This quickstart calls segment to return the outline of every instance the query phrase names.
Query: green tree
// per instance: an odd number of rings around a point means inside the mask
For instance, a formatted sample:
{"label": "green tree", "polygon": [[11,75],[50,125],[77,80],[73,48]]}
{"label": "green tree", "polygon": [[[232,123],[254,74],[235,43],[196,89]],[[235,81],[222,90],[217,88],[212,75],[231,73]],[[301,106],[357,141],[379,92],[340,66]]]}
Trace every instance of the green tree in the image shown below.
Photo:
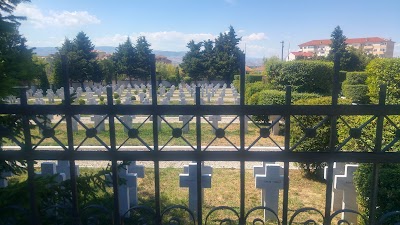
{"label": "green tree", "polygon": [[37,78],[40,89],[45,90],[49,89],[50,87],[50,86],[46,71],[46,66],[47,68],[48,64],[45,60],[34,55],[33,57],[34,69],[34,73],[36,76],[36,80]]}
{"label": "green tree", "polygon": [[97,63],[99,63],[101,70],[102,73],[104,77],[105,81],[107,84],[111,84],[112,83],[112,79],[115,75],[116,71],[115,70],[115,64],[111,57],[106,59],[101,60]]}
{"label": "green tree", "polygon": [[129,37],[128,37],[126,41],[122,44],[119,44],[113,56],[116,72],[115,81],[117,84],[117,74],[119,75],[123,75],[123,74],[129,77],[130,84],[133,85],[132,82],[132,78],[134,78],[135,72],[135,57],[136,51],[132,44],[132,43]]}
{"label": "green tree", "polygon": [[268,82],[272,84],[276,83],[275,80],[279,77],[284,63],[276,56],[272,56],[272,57],[264,59],[265,73],[266,71]]}
{"label": "green tree", "polygon": [[239,42],[242,38],[238,38],[232,26],[230,26],[228,33],[221,33],[215,41],[215,55],[216,64],[215,64],[217,72],[226,83],[229,84],[232,82],[234,74],[239,72],[239,58],[241,51],[238,47]]}
{"label": "green tree", "polygon": [[185,73],[190,77],[196,82],[202,79],[203,77],[204,69],[203,58],[201,52],[202,42],[196,43],[192,40],[186,45],[189,49],[189,50],[184,56],[180,65],[184,73]]}
{"label": "green tree", "polygon": [[203,51],[201,52],[202,54],[202,61],[204,69],[204,75],[207,80],[210,81],[216,78],[217,73],[216,70],[215,66],[216,64],[216,56],[214,46],[214,42],[210,40],[208,40],[203,42]]}
{"label": "green tree", "polygon": [[150,56],[152,53],[152,49],[150,49],[150,44],[149,44],[144,36],[140,36],[137,40],[135,50],[136,48],[135,61],[135,70],[136,76],[140,79],[144,80],[147,84],[147,82],[150,77]]}

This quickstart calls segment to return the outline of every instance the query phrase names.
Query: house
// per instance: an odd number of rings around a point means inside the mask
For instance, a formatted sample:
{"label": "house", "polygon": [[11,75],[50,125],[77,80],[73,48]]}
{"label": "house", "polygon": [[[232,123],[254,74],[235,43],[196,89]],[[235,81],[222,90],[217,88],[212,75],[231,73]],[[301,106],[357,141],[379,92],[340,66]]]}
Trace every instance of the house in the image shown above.
{"label": "house", "polygon": [[[367,54],[371,54],[376,55],[383,58],[392,58],[394,51],[394,46],[395,42],[390,39],[386,39],[378,37],[367,37],[365,38],[350,38],[346,40],[347,45],[353,47],[357,49],[361,49],[367,53]],[[299,45],[300,49],[300,52],[305,52],[314,54],[317,56],[325,56],[325,57],[329,54],[331,41],[330,39],[326,39],[322,40],[314,40],[303,43]]]}
{"label": "house", "polygon": [[300,51],[296,52],[290,52],[290,54],[288,56],[287,61],[292,61],[298,59],[308,59],[314,56],[314,53],[312,52],[303,52]]}

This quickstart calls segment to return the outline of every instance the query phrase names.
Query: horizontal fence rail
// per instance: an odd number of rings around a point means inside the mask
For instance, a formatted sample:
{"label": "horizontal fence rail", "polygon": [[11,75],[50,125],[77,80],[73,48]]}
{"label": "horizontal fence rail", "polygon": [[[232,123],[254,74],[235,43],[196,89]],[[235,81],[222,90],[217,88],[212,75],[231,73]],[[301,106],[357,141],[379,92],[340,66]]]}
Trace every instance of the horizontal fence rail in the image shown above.
{"label": "horizontal fence rail", "polygon": [[[9,205],[0,205],[2,211],[11,213],[5,224],[18,224],[17,218],[26,217],[30,224],[50,224],[41,217],[44,209],[40,209],[35,180],[36,175],[34,166],[36,160],[68,160],[70,165],[70,174],[76,174],[76,160],[101,161],[110,161],[111,174],[109,184],[113,193],[113,202],[107,206],[95,205],[79,207],[77,180],[76,176],[71,176],[70,185],[66,191],[70,193],[70,203],[54,203],[52,208],[45,209],[46,213],[53,216],[51,224],[100,224],[105,217],[113,224],[214,224],[213,215],[221,211],[229,211],[235,219],[220,220],[218,224],[270,224],[262,218],[253,219],[252,214],[257,210],[268,211],[277,218],[275,224],[296,224],[296,217],[305,212],[312,212],[320,217],[320,223],[310,219],[302,224],[331,224],[336,216],[343,212],[359,214],[359,225],[363,219],[366,224],[384,224],[388,218],[398,216],[400,212],[390,212],[376,222],[375,215],[379,176],[379,166],[383,163],[400,163],[400,152],[393,148],[400,139],[400,124],[396,124],[390,116],[400,116],[400,105],[386,105],[384,101],[386,90],[382,88],[380,104],[373,105],[292,105],[291,88],[287,88],[286,105],[244,105],[245,84],[244,79],[244,56],[242,56],[241,67],[240,105],[201,105],[200,88],[196,87],[196,103],[192,105],[159,105],[156,88],[152,88],[152,101],[150,105],[116,105],[112,96],[114,89],[107,87],[107,105],[73,105],[68,88],[64,88],[64,102],[60,105],[29,105],[24,88],[21,92],[21,104],[0,104],[0,114],[4,116],[16,116],[21,123],[20,136],[14,136],[12,128],[5,125],[0,126],[0,137],[13,143],[14,150],[5,144],[0,151],[0,162],[23,161],[26,165],[28,176],[29,196],[30,202],[29,206]],[[239,162],[240,178],[240,207],[222,206],[217,207],[208,212],[203,212],[202,191],[197,191],[196,213],[185,206],[178,205],[162,206],[160,172],[160,163],[164,161],[193,161],[196,165],[196,189],[200,190],[204,178],[202,173],[204,161],[230,161]],[[369,218],[359,212],[345,209],[331,212],[332,190],[334,175],[334,162],[373,163],[373,186]],[[288,217],[289,185],[289,167],[291,162],[323,162],[327,164],[327,175],[325,211],[312,208],[300,208]],[[262,206],[247,210],[245,203],[246,193],[245,175],[246,163],[259,161],[276,162],[283,162],[283,195],[281,215],[270,208]],[[136,205],[122,216],[120,212],[121,179],[119,173],[121,161],[148,161],[154,164],[154,207]],[[353,116],[365,116],[366,120],[354,127],[349,127],[348,137],[338,143],[336,131],[330,133],[330,144],[326,150],[318,152],[297,152],[297,147],[307,139],[315,137],[315,133],[327,122],[331,130],[337,131],[337,126],[348,126],[346,118]],[[116,131],[118,125],[127,126],[121,119],[123,115],[142,115],[145,119],[144,123],[152,125],[152,137],[147,142],[143,138],[139,128],[129,128],[128,139],[138,139],[142,144],[140,150],[125,150],[126,145],[117,142]],[[259,133],[258,139],[252,143],[246,139],[245,124],[249,118],[252,124],[251,115],[280,115],[279,119],[266,126],[256,128]],[[270,138],[272,126],[283,122],[284,141],[272,151],[259,150],[255,151],[251,148],[260,138]],[[168,117],[176,117],[180,115],[191,115],[190,125],[196,132],[196,140],[191,142],[185,139],[182,130],[185,124],[181,128],[168,127]],[[365,141],[370,150],[366,151],[347,150],[343,148],[351,139],[359,139],[365,126],[374,126],[373,140]],[[108,134],[107,140],[100,139],[96,127],[87,126],[77,115],[102,115]],[[303,127],[305,134],[298,140],[291,141],[291,132],[294,125],[302,126],[300,117],[308,117],[316,116],[321,117],[321,121],[313,127]],[[213,127],[206,115],[231,115],[235,121],[230,121],[225,128]],[[77,145],[72,125],[74,119],[85,129],[85,140]],[[162,121],[171,131],[168,143],[161,143],[158,130],[158,120]],[[235,123],[239,125],[239,143],[233,143],[227,136],[227,127]],[[217,139],[224,139],[231,144],[230,151],[210,150],[213,142]],[[183,140],[187,149],[170,151],[165,149],[169,142],[174,138]],[[215,130],[214,140],[204,140],[201,133],[205,131],[201,124],[207,124]],[[393,140],[382,140],[385,120],[394,130]],[[47,126],[37,116],[50,114],[59,116],[59,120]],[[55,133],[60,125],[66,126],[66,141],[59,141]],[[58,147],[47,146],[44,151],[40,142],[52,138]],[[41,129],[43,137],[35,137],[31,134],[32,124]],[[91,138],[97,140],[99,144],[83,150],[86,140]],[[156,87],[155,64],[153,55],[151,86]],[[175,210],[183,210],[185,218],[174,215]],[[68,87],[68,74],[65,70],[65,87]],[[345,220],[336,223],[349,224]]]}

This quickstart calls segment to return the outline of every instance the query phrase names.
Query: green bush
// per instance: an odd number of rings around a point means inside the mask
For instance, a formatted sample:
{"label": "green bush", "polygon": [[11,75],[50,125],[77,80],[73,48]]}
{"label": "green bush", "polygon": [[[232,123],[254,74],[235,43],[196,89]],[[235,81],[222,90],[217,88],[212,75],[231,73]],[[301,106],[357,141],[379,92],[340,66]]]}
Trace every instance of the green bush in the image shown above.
{"label": "green bush", "polygon": [[345,79],[344,85],[362,85],[366,84],[367,77],[367,73],[365,72],[347,72],[346,77],[346,81]]}
{"label": "green bush", "polygon": [[379,86],[383,84],[387,85],[387,95],[386,102],[389,104],[400,104],[400,58],[376,58],[371,61],[367,66],[366,71],[368,75],[367,82],[369,89],[369,95],[374,102],[378,102],[379,96]]}
{"label": "green bush", "polygon": [[189,84],[193,81],[192,80],[191,77],[187,76],[183,78],[184,83]]}
{"label": "green bush", "polygon": [[104,101],[105,97],[104,99],[104,96],[100,96],[99,99],[100,101]]}
{"label": "green bush", "polygon": [[245,94],[245,104],[252,104],[248,102],[250,101],[249,100],[252,95],[261,91],[268,89],[268,85],[265,84],[259,81],[260,82],[250,83],[246,83]]}
{"label": "green bush", "polygon": [[240,80],[233,80],[233,82],[232,82],[237,91],[240,92]]}
{"label": "green bush", "polygon": [[116,105],[120,105],[121,104],[121,100],[120,99],[116,99],[115,103]]}
{"label": "green bush", "polygon": [[83,99],[79,99],[78,102],[79,105],[85,105],[85,100]]}
{"label": "green bush", "polygon": [[118,93],[114,93],[113,96],[114,99],[118,99],[120,97]]}
{"label": "green bush", "polygon": [[245,80],[247,83],[251,83],[260,82],[263,80],[263,75],[255,74],[250,74],[245,76]]}
{"label": "green bush", "polygon": [[134,101],[136,101],[136,97],[135,96],[131,96],[131,100]]}
{"label": "green bush", "polygon": [[[290,143],[292,147],[300,141],[305,135],[306,139],[299,143],[293,151],[298,152],[324,152],[329,151],[330,137],[331,130],[330,127],[330,119],[325,116],[313,116],[311,115],[303,116],[299,115],[301,116],[296,116],[297,119],[292,121],[291,126],[291,136]],[[318,178],[322,178],[324,163],[313,162],[302,163],[298,163],[298,165],[303,171],[306,176],[311,177]],[[293,103],[296,105],[331,105],[331,97],[318,97],[320,98],[302,99]],[[339,102],[341,104],[350,104],[351,102],[347,100],[340,99]]]}
{"label": "green bush", "polygon": [[347,71],[339,71],[339,83],[343,83],[345,81],[346,77]]}
{"label": "green bush", "polygon": [[[376,215],[376,221],[380,218],[386,213],[395,211],[399,210],[400,202],[400,182],[398,178],[400,174],[400,164],[396,164],[380,164],[379,173],[379,180],[378,187],[377,202],[375,211]],[[357,170],[355,174],[354,180],[358,195],[358,202],[361,207],[360,208],[363,214],[367,216],[370,214],[369,209],[371,201],[371,192],[373,189],[372,185],[373,177],[373,164],[361,164]],[[384,225],[395,224],[399,221],[399,217],[391,219],[385,222]]]}
{"label": "green bush", "polygon": [[240,75],[234,75],[234,80],[240,80]]}
{"label": "green bush", "polygon": [[276,77],[272,83],[276,84],[277,89],[284,90],[285,86],[290,85],[292,86],[293,91],[304,93],[304,92],[322,94],[327,94],[331,93],[332,87],[333,65],[334,64],[330,62],[314,61],[306,60],[308,61],[293,61],[282,64],[282,68],[280,71],[279,76]]}
{"label": "green bush", "polygon": [[366,85],[344,85],[343,90],[343,94],[348,98],[353,99],[351,100],[355,103],[365,104],[369,103],[368,88],[368,86]]}

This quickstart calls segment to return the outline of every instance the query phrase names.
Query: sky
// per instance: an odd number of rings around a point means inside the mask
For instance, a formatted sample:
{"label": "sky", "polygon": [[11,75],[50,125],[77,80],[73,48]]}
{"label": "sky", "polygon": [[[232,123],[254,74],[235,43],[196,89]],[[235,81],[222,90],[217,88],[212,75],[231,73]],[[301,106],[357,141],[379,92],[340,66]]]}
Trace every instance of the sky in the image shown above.
{"label": "sky", "polygon": [[29,47],[60,47],[65,38],[73,39],[81,31],[85,32],[95,46],[117,46],[129,37],[134,41],[140,36],[145,36],[152,49],[168,51],[187,51],[187,43],[191,40],[198,42],[209,39],[214,40],[219,34],[227,31],[229,26],[233,26],[238,36],[242,38],[239,47],[246,52],[247,57],[261,58],[281,55],[282,40],[284,44],[284,57],[291,51],[298,51],[298,45],[311,40],[328,39],[336,26],[340,26],[346,38],[379,37],[395,40],[395,56],[400,58],[400,0],[244,0],[118,0],[114,1],[94,0],[31,0],[31,3],[19,4],[13,15],[27,16],[27,20],[22,22],[19,32],[27,38]]}

